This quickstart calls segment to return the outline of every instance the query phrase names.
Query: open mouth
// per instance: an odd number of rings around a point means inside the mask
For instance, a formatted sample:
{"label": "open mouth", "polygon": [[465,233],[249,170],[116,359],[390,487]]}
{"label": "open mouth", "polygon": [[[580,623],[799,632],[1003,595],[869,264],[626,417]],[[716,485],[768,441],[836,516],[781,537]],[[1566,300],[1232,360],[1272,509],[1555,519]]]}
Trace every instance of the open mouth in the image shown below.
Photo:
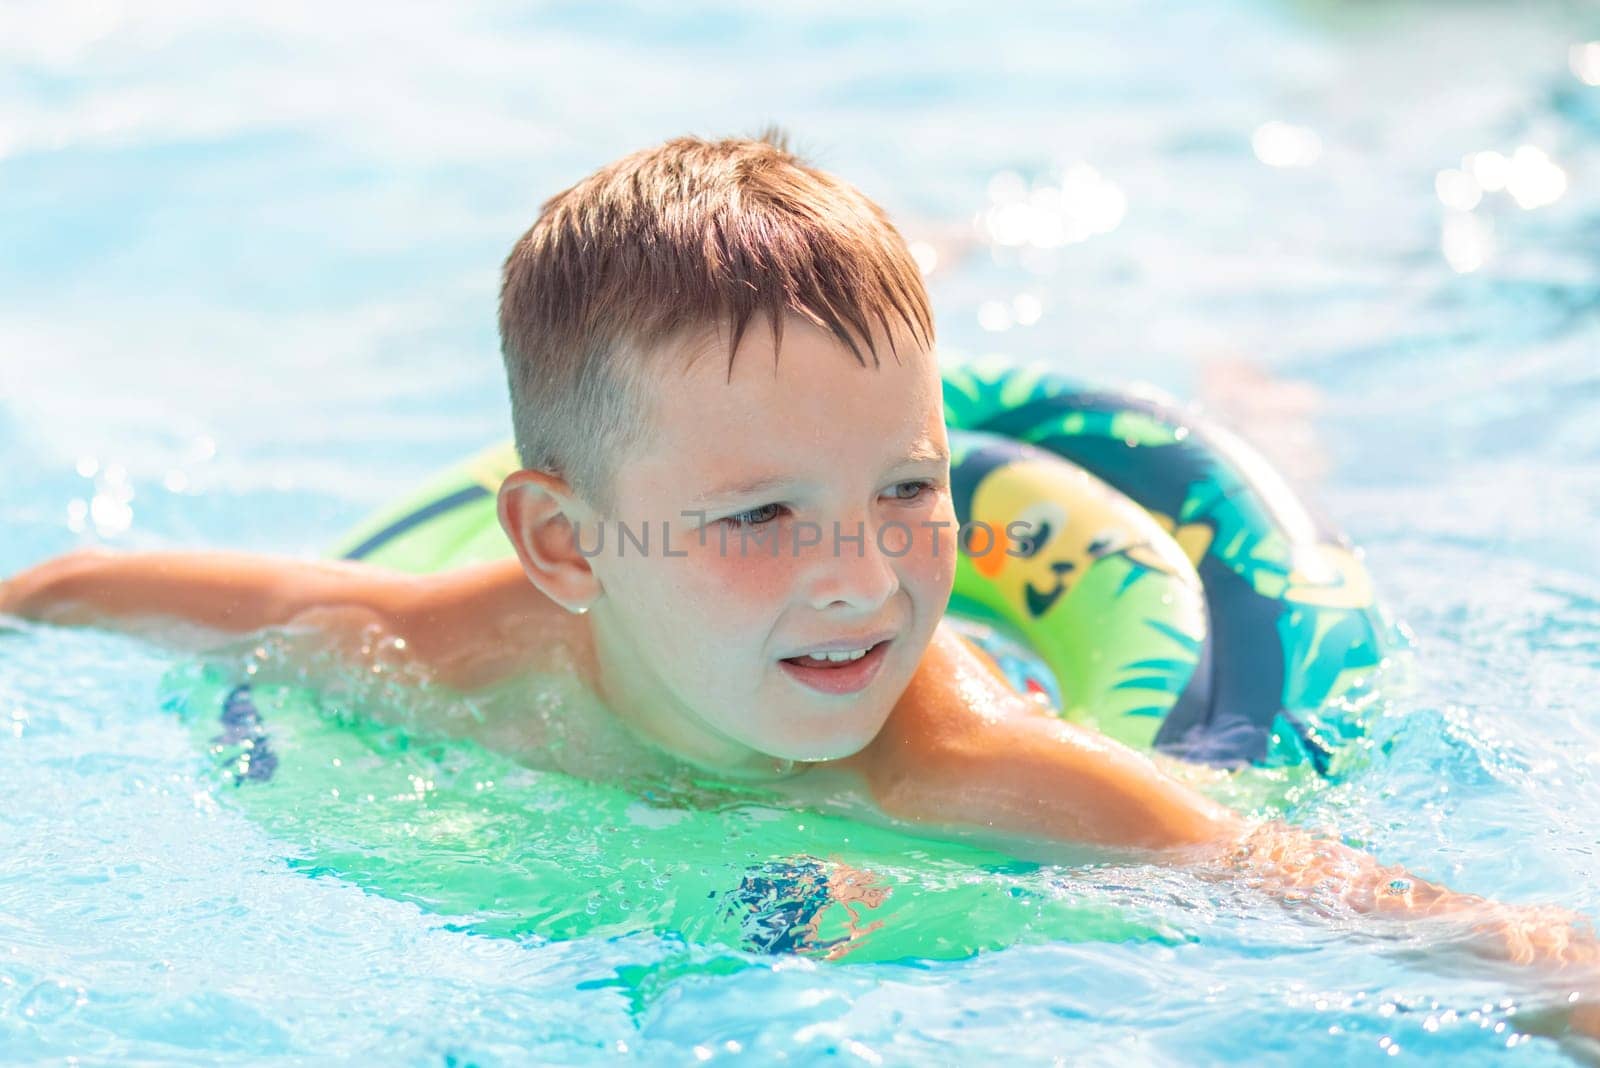
{"label": "open mouth", "polygon": [[851,650],[817,656],[809,655],[782,659],[778,662],[787,675],[811,689],[828,694],[844,694],[858,692],[870,684],[880,669],[892,639],[878,642],[862,650]]}

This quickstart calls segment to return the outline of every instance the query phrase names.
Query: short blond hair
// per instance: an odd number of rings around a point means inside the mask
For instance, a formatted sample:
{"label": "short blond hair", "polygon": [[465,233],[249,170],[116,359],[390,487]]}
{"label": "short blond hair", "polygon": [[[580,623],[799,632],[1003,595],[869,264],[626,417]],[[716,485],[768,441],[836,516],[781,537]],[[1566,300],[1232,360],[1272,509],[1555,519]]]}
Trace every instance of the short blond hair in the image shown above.
{"label": "short blond hair", "polygon": [[499,322],[519,459],[523,467],[557,473],[593,504],[611,507],[611,458],[640,442],[651,376],[664,370],[662,354],[729,325],[729,373],[747,324],[765,311],[778,347],[785,314],[798,315],[835,335],[865,365],[858,338],[878,364],[874,335],[886,338],[893,354],[897,322],[927,351],[934,347],[933,315],[920,272],[903,239],[882,209],[850,184],[808,165],[789,151],[783,131],[770,127],[757,137],[710,141],[685,136],[626,156],[545,201],[537,221],[515,245],[504,266]]}

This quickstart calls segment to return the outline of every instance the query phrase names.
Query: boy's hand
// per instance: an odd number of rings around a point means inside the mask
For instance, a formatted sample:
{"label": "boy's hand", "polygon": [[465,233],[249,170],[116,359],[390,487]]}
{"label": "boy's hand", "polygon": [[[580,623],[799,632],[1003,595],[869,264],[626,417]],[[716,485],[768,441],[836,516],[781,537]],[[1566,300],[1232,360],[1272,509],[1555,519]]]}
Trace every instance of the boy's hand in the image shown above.
{"label": "boy's hand", "polygon": [[1374,925],[1403,924],[1409,932],[1426,935],[1425,960],[1441,964],[1453,957],[1465,957],[1475,969],[1487,961],[1530,968],[1544,1004],[1529,1005],[1514,1021],[1520,1030],[1555,1036],[1569,1031],[1600,1040],[1600,941],[1588,916],[1559,906],[1512,905],[1452,890],[1413,875],[1400,866],[1384,866],[1368,854],[1295,826],[1267,822],[1255,828],[1229,851],[1223,863],[1197,869],[1200,875],[1244,884],[1335,918],[1354,912],[1369,916]]}

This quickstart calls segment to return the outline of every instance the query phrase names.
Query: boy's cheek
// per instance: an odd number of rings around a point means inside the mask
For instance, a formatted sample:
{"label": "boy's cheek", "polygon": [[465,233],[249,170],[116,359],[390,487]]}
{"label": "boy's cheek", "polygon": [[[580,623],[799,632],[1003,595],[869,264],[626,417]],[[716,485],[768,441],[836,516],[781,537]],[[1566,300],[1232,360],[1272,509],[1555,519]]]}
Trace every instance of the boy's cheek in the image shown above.
{"label": "boy's cheek", "polygon": [[948,565],[953,573],[958,547],[958,526],[953,508],[947,498],[941,506],[930,511],[914,528],[914,554],[921,558],[940,561]]}
{"label": "boy's cheek", "polygon": [[930,521],[916,546],[913,565],[927,582],[936,587],[946,599],[954,584],[958,555],[957,527],[953,510],[944,510],[943,514],[937,515]]}
{"label": "boy's cheek", "polygon": [[947,598],[954,584],[958,557],[958,550],[955,538],[949,534],[932,534],[924,544],[917,547],[923,551],[914,554],[912,566],[922,580],[935,589],[942,597]]}
{"label": "boy's cheek", "polygon": [[691,554],[682,561],[686,565],[684,578],[699,591],[724,603],[731,601],[755,606],[769,604],[775,599],[786,598],[796,579],[797,560],[786,544],[773,551],[773,542],[742,544],[737,536],[730,536],[723,546],[716,537],[708,538],[704,548],[696,545]]}
{"label": "boy's cheek", "polygon": [[[736,529],[712,526],[673,545],[673,556],[667,560],[668,582],[682,599],[715,604],[724,617],[741,617],[741,606],[756,612],[789,599],[810,559],[831,549],[826,533],[815,546],[800,532],[791,530],[761,537],[741,537]],[[954,512],[946,509],[927,516],[927,520],[909,521],[898,527],[885,527],[879,535],[882,550],[891,556],[902,576],[922,588],[947,595],[954,581],[958,553]],[[862,551],[863,546],[846,539],[837,547],[840,554]]]}

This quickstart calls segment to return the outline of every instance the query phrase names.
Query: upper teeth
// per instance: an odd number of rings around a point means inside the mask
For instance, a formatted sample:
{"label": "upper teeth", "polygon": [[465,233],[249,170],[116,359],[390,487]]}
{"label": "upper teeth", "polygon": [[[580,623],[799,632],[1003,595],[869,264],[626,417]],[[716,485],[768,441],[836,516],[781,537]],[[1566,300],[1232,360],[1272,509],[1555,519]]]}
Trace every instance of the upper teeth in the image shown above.
{"label": "upper teeth", "polygon": [[807,654],[812,659],[824,659],[835,662],[841,662],[859,659],[865,655],[868,649],[864,648],[856,650],[831,652]]}

